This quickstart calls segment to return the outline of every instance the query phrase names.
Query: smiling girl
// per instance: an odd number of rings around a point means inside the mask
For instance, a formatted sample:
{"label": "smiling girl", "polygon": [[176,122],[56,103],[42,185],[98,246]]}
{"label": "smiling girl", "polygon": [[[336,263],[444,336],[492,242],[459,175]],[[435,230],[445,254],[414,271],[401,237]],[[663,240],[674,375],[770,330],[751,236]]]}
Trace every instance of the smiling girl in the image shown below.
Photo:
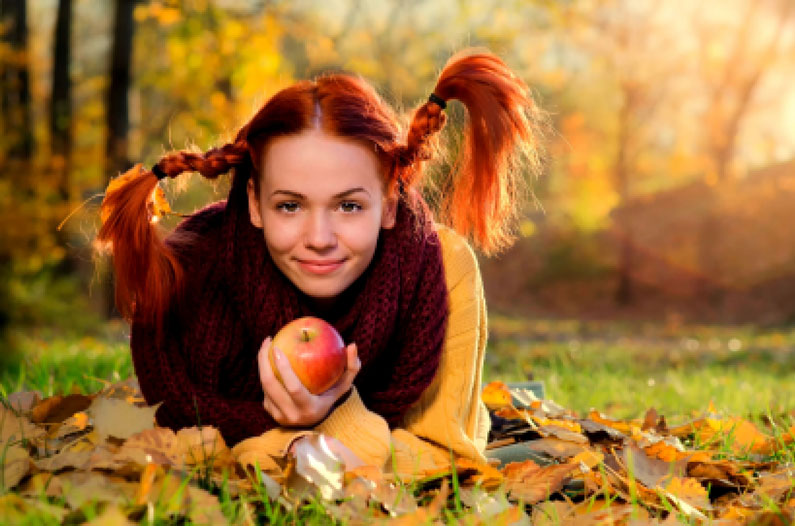
{"label": "smiling girl", "polygon": [[[453,454],[482,462],[490,418],[478,396],[487,335],[485,300],[477,260],[467,238],[488,256],[512,244],[514,224],[522,205],[523,172],[538,170],[537,132],[538,114],[525,85],[493,53],[469,50],[453,56],[444,67],[429,98],[412,112],[408,128],[365,80],[349,74],[329,74],[295,84],[274,94],[237,134],[234,142],[201,154],[180,151],[161,158],[149,171],[137,166],[108,192],[102,206],[105,219],[97,238],[113,247],[118,308],[131,322],[131,351],[140,386],[148,404],[162,403],[156,413],[158,423],[175,429],[199,424],[217,426],[241,462],[272,468],[291,446],[311,433],[323,433],[348,464],[365,463],[411,475],[445,466]],[[313,395],[303,387],[277,348],[275,364],[285,384],[278,382],[267,358],[272,337],[285,323],[302,316],[319,316],[335,326],[347,343],[348,365],[342,379],[325,393]],[[228,198],[192,214],[161,242],[152,223],[152,193],[160,179],[195,170],[211,180],[230,171],[234,174]],[[445,153],[439,139],[449,100],[461,101],[469,114],[453,168],[441,185],[444,191],[438,222],[419,192],[426,182],[426,162]]]}

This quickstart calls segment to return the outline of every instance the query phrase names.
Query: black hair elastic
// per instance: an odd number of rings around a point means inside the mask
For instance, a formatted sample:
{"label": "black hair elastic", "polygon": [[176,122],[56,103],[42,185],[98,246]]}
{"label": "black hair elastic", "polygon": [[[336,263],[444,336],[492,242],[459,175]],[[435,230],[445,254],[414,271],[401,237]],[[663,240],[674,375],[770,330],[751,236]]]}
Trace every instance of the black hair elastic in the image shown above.
{"label": "black hair elastic", "polygon": [[428,100],[431,102],[436,103],[443,111],[446,107],[446,101],[434,93],[431,93]]}
{"label": "black hair elastic", "polygon": [[167,174],[160,168],[158,164],[155,164],[151,169],[152,172],[156,175],[158,180],[162,180],[163,178],[167,177]]}

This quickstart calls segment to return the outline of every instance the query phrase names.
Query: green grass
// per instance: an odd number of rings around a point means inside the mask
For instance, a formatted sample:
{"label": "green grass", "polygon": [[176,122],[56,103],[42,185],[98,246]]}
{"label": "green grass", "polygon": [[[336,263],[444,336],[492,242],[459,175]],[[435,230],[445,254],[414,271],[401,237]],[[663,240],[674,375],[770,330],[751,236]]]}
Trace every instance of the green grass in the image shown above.
{"label": "green grass", "polygon": [[0,393],[8,394],[28,390],[38,390],[45,396],[74,392],[93,393],[103,388],[103,380],[113,382],[130,377],[133,371],[127,336],[128,331],[124,323],[111,323],[89,336],[66,334],[46,329],[32,330],[15,329],[11,335],[16,350],[0,359]]}
{"label": "green grass", "polygon": [[[639,324],[538,320],[529,320],[493,315],[490,321],[490,334],[483,380],[519,381],[531,378],[545,382],[548,398],[583,414],[593,407],[618,418],[640,417],[651,406],[663,415],[685,415],[706,410],[711,400],[719,411],[734,415],[783,414],[795,410],[795,328],[763,329],[750,326],[690,326],[672,327],[661,324]],[[37,389],[45,396],[73,391],[94,392],[103,387],[100,380],[115,381],[132,376],[127,325],[120,323],[111,324],[89,337],[63,335],[44,330],[15,332],[18,354],[0,364],[0,386],[5,393]]]}
{"label": "green grass", "polygon": [[546,396],[566,407],[582,413],[594,408],[620,418],[640,417],[651,406],[663,415],[683,415],[706,410],[711,400],[718,411],[735,415],[785,414],[795,409],[795,328],[763,329],[747,326],[689,326],[672,328],[657,324],[588,323],[569,321],[530,321],[493,315],[490,321],[490,339],[484,374],[486,380],[521,381],[530,378],[543,381],[546,387]]}

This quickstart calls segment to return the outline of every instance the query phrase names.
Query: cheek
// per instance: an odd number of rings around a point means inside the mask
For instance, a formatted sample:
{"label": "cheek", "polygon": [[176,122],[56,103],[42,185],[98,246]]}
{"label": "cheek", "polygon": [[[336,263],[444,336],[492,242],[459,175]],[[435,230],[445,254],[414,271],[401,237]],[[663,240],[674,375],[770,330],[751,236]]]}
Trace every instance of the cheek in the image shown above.
{"label": "cheek", "polygon": [[282,253],[287,252],[299,241],[300,237],[299,232],[294,225],[276,220],[272,217],[266,217],[264,223],[263,231],[266,243],[272,252]]}

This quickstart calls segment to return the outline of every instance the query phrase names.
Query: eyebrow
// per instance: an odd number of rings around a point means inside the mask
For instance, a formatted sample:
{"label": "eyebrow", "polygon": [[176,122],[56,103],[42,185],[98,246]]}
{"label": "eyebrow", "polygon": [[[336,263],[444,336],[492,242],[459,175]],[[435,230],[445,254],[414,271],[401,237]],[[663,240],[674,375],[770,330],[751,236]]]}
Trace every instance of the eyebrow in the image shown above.
{"label": "eyebrow", "polygon": [[[357,187],[350,189],[334,195],[333,198],[335,199],[342,198],[354,193],[359,192],[363,192],[369,195],[368,191],[362,187]],[[271,194],[271,198],[272,197],[277,194],[283,194],[291,196],[296,198],[303,199],[307,198],[302,194],[296,192],[288,190],[276,190]]]}

